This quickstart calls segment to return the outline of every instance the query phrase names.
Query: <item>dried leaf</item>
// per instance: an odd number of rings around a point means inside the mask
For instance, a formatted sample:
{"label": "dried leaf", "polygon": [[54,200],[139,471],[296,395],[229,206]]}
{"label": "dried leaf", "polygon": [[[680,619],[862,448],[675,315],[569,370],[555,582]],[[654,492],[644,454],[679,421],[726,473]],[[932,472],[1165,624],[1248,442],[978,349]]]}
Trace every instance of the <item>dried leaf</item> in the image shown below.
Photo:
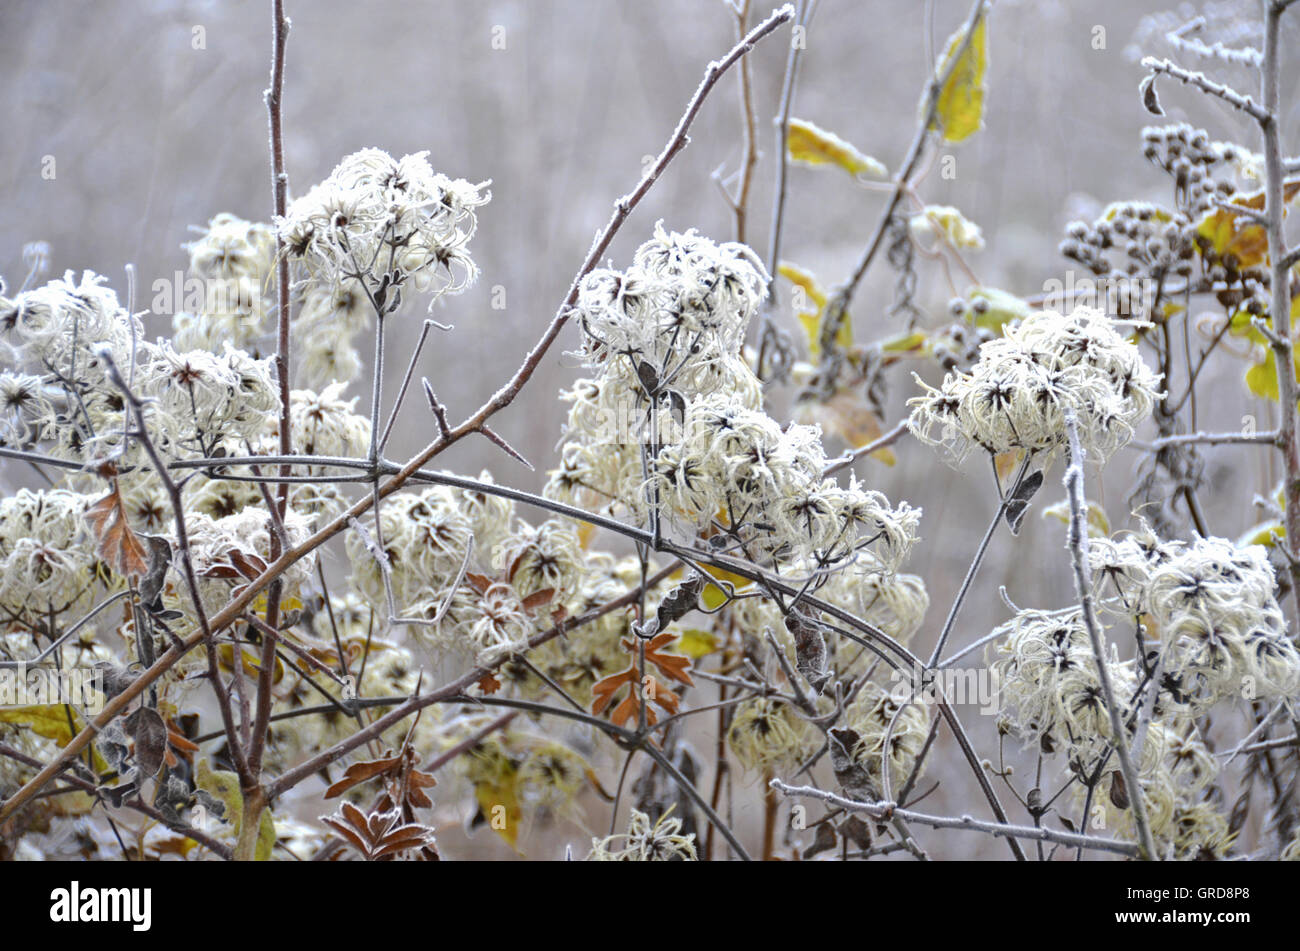
{"label": "dried leaf", "polygon": [[1021,479],[1012,491],[1006,503],[1005,510],[1005,519],[1013,536],[1018,535],[1022,523],[1032,499],[1043,483],[1044,477],[1042,470],[1037,470]]}
{"label": "dried leaf", "polygon": [[129,525],[118,486],[115,481],[112,490],[104,497],[88,507],[85,514],[96,540],[96,554],[116,572],[130,580],[146,575],[150,567],[150,558],[144,546]]}
{"label": "dried leaf", "polygon": [[400,810],[377,811],[367,814],[353,804],[343,802],[339,813],[329,816],[321,817],[321,821],[331,826],[357,851],[368,861],[390,860],[405,852],[425,848],[432,848],[434,844],[433,830],[424,824],[403,822]]}
{"label": "dried leaf", "polygon": [[168,732],[165,722],[157,711],[148,707],[140,707],[127,717],[127,729],[132,732],[135,744],[135,756],[144,776],[155,776],[162,765],[166,751]]}
{"label": "dried leaf", "polygon": [[663,599],[658,608],[653,626],[647,625],[646,633],[651,634],[664,631],[667,627],[698,607],[699,597],[705,585],[704,577],[692,571],[688,578],[673,588]]}
{"label": "dried leaf", "polygon": [[[880,438],[883,434],[880,418],[868,405],[864,394],[856,390],[842,389],[826,400],[807,399],[799,401],[796,407],[797,420],[802,423],[820,425],[825,432],[837,435],[855,450]],[[891,448],[885,447],[870,453],[872,457],[889,466],[896,465],[897,458]]]}
{"label": "dried leaf", "polygon": [[382,758],[353,763],[347,767],[343,777],[328,788],[324,795],[325,799],[335,798],[357,785],[376,777],[387,774],[401,764],[403,758],[395,754]]}
{"label": "dried leaf", "polygon": [[785,626],[793,638],[796,654],[796,669],[802,675],[817,694],[821,694],[831,676],[829,657],[824,635],[820,627],[809,617],[796,611],[787,615],[784,620]]}
{"label": "dried leaf", "polygon": [[[676,635],[670,632],[661,632],[645,644],[645,658],[647,662],[654,664],[666,678],[690,686],[695,684],[688,672],[691,663],[689,658],[679,655],[661,653],[661,649],[666,647],[676,639]],[[634,651],[635,645],[625,640],[622,645],[630,652]]]}
{"label": "dried leaf", "polygon": [[857,815],[851,815],[840,824],[839,831],[842,836],[852,842],[859,848],[864,850],[872,848],[873,838],[869,824]]}
{"label": "dried leaf", "polygon": [[865,769],[852,755],[852,751],[861,739],[860,734],[851,729],[842,727],[829,730],[827,735],[832,768],[836,778],[845,794],[849,797],[863,802],[874,802],[879,798]]}
{"label": "dried leaf", "polygon": [[1130,808],[1130,799],[1123,774],[1119,770],[1111,771],[1110,778],[1109,797],[1111,802],[1119,809],[1124,810]]}
{"label": "dried leaf", "polygon": [[152,535],[140,535],[149,547],[149,565],[146,573],[139,583],[139,590],[142,603],[148,608],[157,610],[162,608],[160,597],[165,585],[166,574],[171,564],[172,552],[170,542],[164,537]]}
{"label": "dried leaf", "polygon": [[495,583],[491,579],[483,575],[471,572],[467,572],[465,578],[475,590],[478,594],[483,595]]}
{"label": "dried leaf", "polygon": [[816,827],[814,841],[803,853],[803,859],[811,859],[817,855],[835,848],[838,843],[838,837],[835,829],[830,822],[824,822]]}
{"label": "dried leaf", "polygon": [[1144,107],[1150,114],[1164,117],[1165,113],[1159,102],[1155,84],[1157,73],[1152,73],[1140,82],[1139,90]]}
{"label": "dried leaf", "polygon": [[522,600],[522,606],[531,613],[535,612],[539,608],[547,604],[554,598],[555,592],[555,588],[545,588],[531,594]]}

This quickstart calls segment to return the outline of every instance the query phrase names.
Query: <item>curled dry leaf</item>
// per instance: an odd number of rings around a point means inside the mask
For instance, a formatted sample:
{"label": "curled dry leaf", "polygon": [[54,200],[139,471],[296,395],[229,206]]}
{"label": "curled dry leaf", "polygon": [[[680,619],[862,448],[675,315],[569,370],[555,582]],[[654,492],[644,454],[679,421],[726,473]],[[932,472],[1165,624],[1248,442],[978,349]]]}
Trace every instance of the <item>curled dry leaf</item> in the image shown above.
{"label": "curled dry leaf", "polygon": [[117,483],[114,481],[112,489],[108,494],[86,509],[85,514],[96,540],[96,554],[120,575],[132,579],[148,575],[150,567],[150,558],[144,546],[130,527]]}

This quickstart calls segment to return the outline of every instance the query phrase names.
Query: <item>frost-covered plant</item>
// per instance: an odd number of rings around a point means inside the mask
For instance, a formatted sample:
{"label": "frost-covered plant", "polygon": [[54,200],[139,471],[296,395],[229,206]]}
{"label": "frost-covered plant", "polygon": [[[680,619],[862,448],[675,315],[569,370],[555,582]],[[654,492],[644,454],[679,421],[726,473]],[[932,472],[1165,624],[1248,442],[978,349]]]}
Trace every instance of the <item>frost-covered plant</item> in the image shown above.
{"label": "frost-covered plant", "polygon": [[[47,249],[33,244],[21,287],[0,290],[0,458],[11,464],[0,499],[0,673],[95,671],[94,697],[0,701],[0,857],[434,858],[466,847],[441,832],[459,813],[480,852],[558,855],[553,833],[591,835],[591,861],[963,854],[942,831],[981,832],[1017,857],[1050,859],[1061,850],[1163,859],[1296,858],[1300,817],[1294,725],[1300,705],[1300,661],[1287,599],[1300,603],[1300,423],[1290,328],[1297,253],[1284,247],[1281,206],[1290,198],[1273,81],[1259,103],[1165,61],[1148,61],[1147,108],[1162,76],[1204,89],[1262,126],[1263,154],[1180,124],[1143,130],[1142,155],[1174,183],[1173,204],[1123,200],[1068,228],[1062,252],[1115,294],[1034,299],[984,285],[965,258],[997,243],[955,205],[927,202],[926,153],[979,131],[990,40],[983,2],[949,40],[924,88],[913,147],[886,185],[884,209],[857,263],[832,290],[781,254],[808,250],[786,240],[793,164],[886,178],[890,171],[842,137],[790,114],[801,45],[788,58],[770,234],[758,235],[752,205],[758,119],[748,66],[741,69],[746,136],[740,169],[717,177],[734,218],[729,236],[655,226],[622,265],[608,257],[622,227],[684,146],[703,101],[755,45],[815,6],[784,7],[752,26],[749,2],[729,3],[741,39],[706,75],[665,147],[615,208],[538,342],[480,407],[460,419],[459,379],[417,379],[431,328],[456,349],[468,331],[425,320],[412,352],[398,355],[384,329],[419,305],[445,307],[493,267],[470,253],[489,186],[435,169],[428,152],[353,151],[309,188],[288,177],[280,113],[286,26],[277,1],[271,121],[274,204],[262,218],[220,212],[193,231],[183,294],[156,285],[150,315],[136,312],[134,270],[121,294],[93,270],[46,280]],[[1066,462],[1066,546],[1077,598],[1055,611],[1022,590],[1026,547],[1011,553],[1001,594],[1012,616],[980,639],[960,615],[967,600],[998,604],[981,566],[1003,524],[1018,535],[1055,459]],[[533,468],[496,425],[559,346],[571,346],[583,369],[558,394],[567,412],[539,494],[489,469],[463,476],[438,457],[469,439]],[[996,474],[996,511],[962,576],[960,531],[918,553],[927,445],[951,462],[987,452]],[[1238,498],[1209,508],[1199,446],[1280,447],[1283,479],[1239,543],[1220,536]],[[1235,337],[1251,391],[1280,403],[1275,432],[1199,433],[1201,370]],[[1127,531],[1083,487],[1124,449],[1142,459]],[[995,686],[998,767],[984,758],[951,674],[978,674]],[[398,462],[388,456],[415,393],[427,404],[425,448]],[[1280,7],[1269,5],[1266,52],[1237,57],[1275,80]],[[892,300],[866,295],[866,274],[881,260],[893,271]],[[954,299],[942,317],[926,309],[944,279]],[[976,781],[950,783],[949,753]],[[956,588],[939,615],[931,592]]]}
{"label": "frost-covered plant", "polygon": [[1159,378],[1143,361],[1136,346],[1124,338],[1106,316],[1097,310],[1079,307],[1066,316],[1049,311],[1032,314],[1001,337],[983,344],[971,372],[951,371],[937,390],[917,380],[927,393],[910,401],[914,408],[908,425],[920,440],[945,447],[957,461],[977,447],[995,455],[1018,450],[1051,456],[1065,445],[1065,415],[1072,412],[1079,421],[1082,442],[1091,457],[1104,460],[1129,441],[1136,425],[1148,417],[1159,395]]}
{"label": "frost-covered plant", "polygon": [[476,210],[490,199],[485,183],[476,185],[435,172],[423,152],[396,159],[382,150],[370,147],[346,156],[328,177],[290,205],[286,214],[277,222],[280,240],[290,256],[301,261],[317,284],[334,289],[352,279],[384,289],[399,288],[409,280],[419,292],[455,293],[470,285],[478,273],[467,247],[477,225]]}
{"label": "frost-covered plant", "polygon": [[633,809],[626,833],[593,840],[587,861],[655,861],[694,860],[698,859],[693,834],[681,835],[682,819],[664,813],[653,824],[647,814]]}

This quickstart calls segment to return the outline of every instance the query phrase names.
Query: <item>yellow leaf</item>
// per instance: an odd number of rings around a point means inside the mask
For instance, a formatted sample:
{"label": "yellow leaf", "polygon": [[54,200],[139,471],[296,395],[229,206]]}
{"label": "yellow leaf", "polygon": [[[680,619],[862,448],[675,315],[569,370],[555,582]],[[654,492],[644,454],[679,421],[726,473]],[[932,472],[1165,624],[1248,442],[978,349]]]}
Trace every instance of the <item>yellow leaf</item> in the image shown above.
{"label": "yellow leaf", "polygon": [[[778,273],[800,289],[814,309],[800,311],[796,316],[806,332],[810,356],[815,364],[820,358],[821,321],[829,295],[810,272],[790,262],[781,262],[778,267]],[[852,335],[851,320],[846,312],[837,333],[836,341],[839,346],[846,349],[852,345]]]}
{"label": "yellow leaf", "polygon": [[[1085,515],[1088,533],[1090,538],[1108,538],[1110,534],[1110,527],[1108,519],[1103,509],[1094,502],[1085,502]],[[1042,517],[1054,517],[1068,526],[1071,514],[1068,500],[1045,508],[1042,512]]]}
{"label": "yellow leaf", "polygon": [[1206,214],[1197,226],[1196,233],[1207,240],[1220,259],[1230,254],[1236,258],[1238,268],[1252,267],[1266,261],[1268,248],[1267,233],[1264,227],[1250,219],[1220,207]]}
{"label": "yellow leaf", "polygon": [[[1262,362],[1252,366],[1246,371],[1245,380],[1247,386],[1251,393],[1262,398],[1276,401],[1280,399],[1277,371],[1276,356],[1272,349],[1267,349]],[[1296,377],[1300,380],[1300,367]]]}
{"label": "yellow leaf", "polygon": [[1016,449],[995,455],[994,461],[999,483],[1005,490],[1010,487],[1010,482],[1023,458],[1023,450]]}
{"label": "yellow leaf", "polygon": [[522,811],[515,788],[512,775],[497,782],[483,780],[475,785],[476,798],[484,818],[489,826],[494,829],[511,848],[518,852],[517,842],[522,815]]}
{"label": "yellow leaf", "polygon": [[922,351],[929,340],[929,336],[924,331],[914,331],[914,332],[902,334],[882,340],[880,344],[882,352],[889,353],[902,353]]}
{"label": "yellow leaf", "polygon": [[[987,14],[980,17],[969,43],[956,64],[949,78],[940,91],[936,106],[936,119],[932,127],[940,131],[947,142],[954,143],[965,140],[981,128],[983,115],[987,64]],[[951,63],[965,37],[966,30],[962,29],[953,34],[947,42],[936,75],[942,75]]]}
{"label": "yellow leaf", "polygon": [[[13,707],[0,707],[0,723],[10,723],[30,728],[37,735],[54,741],[61,747],[66,746],[85,725],[83,718],[74,710],[64,704],[39,704]],[[92,748],[92,765],[98,773],[109,773],[109,766],[100,753]],[[69,721],[71,715],[71,727]]]}
{"label": "yellow leaf", "polygon": [[[259,677],[260,665],[260,656],[247,649],[241,648],[242,667],[245,675],[254,678]],[[233,671],[233,645],[226,644],[218,646],[218,660],[223,670]],[[282,680],[285,672],[283,661],[276,655],[273,682],[278,685]]]}
{"label": "yellow leaf", "polygon": [[986,301],[987,307],[983,313],[978,313],[972,308],[968,308],[968,313],[972,316],[976,326],[1000,332],[1005,324],[1013,320],[1023,320],[1031,314],[1031,308],[1023,299],[1009,292],[992,287],[977,287],[969,292],[968,297],[969,302]]}
{"label": "yellow leaf", "polygon": [[[875,441],[884,434],[879,417],[866,404],[862,395],[846,390],[840,390],[825,401],[809,400],[800,401],[795,410],[800,422],[820,424],[825,432],[832,433],[840,437],[851,447],[856,449]],[[891,467],[896,463],[896,456],[888,446],[874,451],[871,456]]]}
{"label": "yellow leaf", "polygon": [[580,523],[577,531],[577,535],[580,547],[584,550],[588,550],[591,540],[595,536],[597,529],[595,525],[587,522]]}
{"label": "yellow leaf", "polygon": [[673,649],[676,652],[687,656],[696,661],[716,651],[719,647],[718,638],[711,632],[696,628],[691,628],[682,631],[680,636]]}
{"label": "yellow leaf", "polygon": [[884,178],[887,174],[887,169],[881,162],[861,152],[855,147],[838,136],[805,120],[792,117],[789,122],[787,141],[788,160],[811,166],[835,165],[855,176],[865,174]]}
{"label": "yellow leaf", "polygon": [[796,286],[803,289],[812,303],[819,309],[825,306],[828,298],[826,292],[820,285],[814,275],[794,263],[783,261],[778,265],[778,273]]}
{"label": "yellow leaf", "polygon": [[[1197,234],[1207,240],[1219,258],[1229,254],[1235,256],[1239,268],[1253,267],[1268,260],[1267,233],[1265,227],[1245,215],[1236,213],[1231,207],[1220,206],[1204,215],[1197,226]],[[1265,206],[1265,192],[1260,192],[1234,197],[1230,203],[1245,210],[1262,211]],[[1290,202],[1300,190],[1300,180],[1284,182],[1284,203]]]}
{"label": "yellow leaf", "polygon": [[277,839],[277,833],[275,828],[273,815],[270,808],[265,808],[262,812],[259,824],[259,833],[254,856],[254,861],[269,861]]}
{"label": "yellow leaf", "polygon": [[983,250],[984,244],[981,229],[962,214],[960,210],[952,206],[926,205],[923,211],[909,218],[909,227],[914,237],[925,238],[941,233],[951,246],[958,249]]}
{"label": "yellow leaf", "polygon": [[[204,790],[222,802],[225,807],[223,819],[232,824],[237,838],[243,815],[243,799],[238,776],[234,772],[212,769],[207,759],[201,759],[196,767],[195,780],[197,788]],[[254,854],[254,861],[266,861],[270,859],[277,838],[272,811],[268,808],[262,811],[259,823],[259,832]]]}
{"label": "yellow leaf", "polygon": [[1271,520],[1254,526],[1238,540],[1237,547],[1246,547],[1252,545],[1260,545],[1271,548],[1286,537],[1285,525],[1279,520]]}
{"label": "yellow leaf", "polygon": [[[728,583],[732,590],[739,591],[754,583],[749,580],[726,570],[709,565],[701,565],[704,571],[713,578]],[[707,609],[712,611],[717,609],[727,602],[726,590],[717,585],[711,583],[706,585],[701,595],[701,600]]]}
{"label": "yellow leaf", "polygon": [[237,826],[242,812],[242,795],[238,777],[234,772],[212,769],[207,759],[200,759],[197,765],[195,775],[196,787],[207,792],[222,802],[225,808],[223,819]]}
{"label": "yellow leaf", "polygon": [[[39,736],[53,740],[61,746],[66,746],[74,736],[69,721],[69,708],[63,704],[43,704],[13,707],[0,707],[0,722],[12,723],[28,727]],[[79,718],[74,711],[72,716],[74,725]]]}
{"label": "yellow leaf", "polygon": [[[1246,371],[1245,382],[1250,392],[1259,397],[1275,401],[1280,399],[1278,386],[1276,356],[1267,338],[1252,321],[1252,315],[1246,311],[1239,311],[1230,316],[1228,332],[1231,336],[1246,339],[1262,348],[1263,355]],[[1300,295],[1292,300],[1290,317],[1293,330],[1300,315]],[[1297,380],[1300,381],[1300,365],[1297,365]]]}

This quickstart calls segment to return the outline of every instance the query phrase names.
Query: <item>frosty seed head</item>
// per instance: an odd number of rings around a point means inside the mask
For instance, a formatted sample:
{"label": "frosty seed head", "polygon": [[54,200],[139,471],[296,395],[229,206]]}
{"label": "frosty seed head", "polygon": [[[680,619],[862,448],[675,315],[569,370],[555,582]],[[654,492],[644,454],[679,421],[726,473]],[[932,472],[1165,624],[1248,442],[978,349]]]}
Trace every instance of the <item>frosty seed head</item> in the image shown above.
{"label": "frosty seed head", "polygon": [[1067,316],[1051,311],[1038,312],[980,348],[980,357],[970,372],[950,371],[939,389],[920,382],[925,394],[910,401],[913,410],[909,424],[915,435],[927,443],[944,447],[956,462],[978,447],[994,455],[1020,449],[1051,456],[1064,446],[1066,413],[1073,411],[1079,422],[1081,444],[1091,456],[1103,460],[1130,440],[1135,426],[1149,415],[1157,399],[1159,378],[1141,359],[1136,346],[1125,339],[1101,312],[1080,306]]}

